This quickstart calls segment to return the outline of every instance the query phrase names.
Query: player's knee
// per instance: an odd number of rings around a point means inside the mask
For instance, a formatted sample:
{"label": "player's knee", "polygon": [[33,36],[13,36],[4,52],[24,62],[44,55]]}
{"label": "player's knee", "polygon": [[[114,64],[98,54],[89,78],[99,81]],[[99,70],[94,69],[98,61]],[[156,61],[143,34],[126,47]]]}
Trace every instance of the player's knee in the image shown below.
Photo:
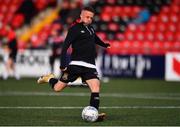
{"label": "player's knee", "polygon": [[94,92],[99,93],[100,89],[100,86],[99,85],[95,85],[91,88],[91,92]]}
{"label": "player's knee", "polygon": [[55,84],[53,88],[54,91],[57,92],[61,91],[61,89],[58,84]]}
{"label": "player's knee", "polygon": [[91,80],[86,80],[87,83],[91,90],[91,92],[99,92],[100,90],[100,84],[99,80],[95,79],[89,79]]}
{"label": "player's knee", "polygon": [[60,92],[62,90],[60,88],[56,87],[55,87],[52,89],[56,92]]}

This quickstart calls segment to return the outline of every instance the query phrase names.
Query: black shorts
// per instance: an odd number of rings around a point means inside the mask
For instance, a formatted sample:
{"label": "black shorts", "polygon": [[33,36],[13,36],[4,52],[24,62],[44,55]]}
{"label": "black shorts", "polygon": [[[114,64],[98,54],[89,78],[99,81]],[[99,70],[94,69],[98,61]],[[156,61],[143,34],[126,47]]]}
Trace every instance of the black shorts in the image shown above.
{"label": "black shorts", "polygon": [[60,82],[61,81],[66,83],[75,81],[78,77],[81,77],[83,82],[85,82],[87,80],[97,78],[95,79],[99,79],[98,76],[98,74],[95,68],[89,68],[81,66],[73,65],[69,65],[66,71],[63,72],[60,78]]}

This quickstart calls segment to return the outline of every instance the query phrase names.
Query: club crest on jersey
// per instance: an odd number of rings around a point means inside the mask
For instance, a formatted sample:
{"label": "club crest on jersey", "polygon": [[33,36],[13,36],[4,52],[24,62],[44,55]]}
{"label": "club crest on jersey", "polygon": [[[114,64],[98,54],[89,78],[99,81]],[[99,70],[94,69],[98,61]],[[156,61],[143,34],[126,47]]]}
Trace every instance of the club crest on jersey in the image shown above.
{"label": "club crest on jersey", "polygon": [[68,78],[68,73],[64,73],[62,77],[63,80],[67,80]]}
{"label": "club crest on jersey", "polygon": [[95,75],[98,75],[98,72],[94,72]]}
{"label": "club crest on jersey", "polygon": [[83,30],[81,30],[81,33],[85,33],[85,31]]}

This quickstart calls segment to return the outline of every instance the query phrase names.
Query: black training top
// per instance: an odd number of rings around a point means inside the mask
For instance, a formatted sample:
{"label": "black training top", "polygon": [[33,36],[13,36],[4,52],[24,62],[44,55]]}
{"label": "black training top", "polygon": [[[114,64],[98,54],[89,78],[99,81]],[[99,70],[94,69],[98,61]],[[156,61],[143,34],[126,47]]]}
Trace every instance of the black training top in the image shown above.
{"label": "black training top", "polygon": [[64,41],[62,50],[61,55],[61,64],[60,68],[64,68],[67,67],[68,61],[67,62],[66,57],[67,50],[71,44],[72,46],[71,61],[80,61],[95,65],[96,50],[95,45],[96,44],[97,44],[103,47],[108,47],[108,44],[107,44],[100,40],[100,38],[96,35],[94,30],[92,26],[90,25],[86,26],[82,23],[75,23],[74,25],[69,28],[65,41]]}

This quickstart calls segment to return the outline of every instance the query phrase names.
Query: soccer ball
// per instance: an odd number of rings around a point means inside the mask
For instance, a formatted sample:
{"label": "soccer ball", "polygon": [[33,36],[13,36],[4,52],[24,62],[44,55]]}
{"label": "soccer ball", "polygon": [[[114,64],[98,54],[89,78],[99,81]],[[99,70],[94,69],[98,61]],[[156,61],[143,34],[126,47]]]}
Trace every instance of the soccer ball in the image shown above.
{"label": "soccer ball", "polygon": [[86,106],[82,111],[82,118],[84,121],[91,122],[95,122],[98,118],[98,110],[94,107],[90,106]]}

